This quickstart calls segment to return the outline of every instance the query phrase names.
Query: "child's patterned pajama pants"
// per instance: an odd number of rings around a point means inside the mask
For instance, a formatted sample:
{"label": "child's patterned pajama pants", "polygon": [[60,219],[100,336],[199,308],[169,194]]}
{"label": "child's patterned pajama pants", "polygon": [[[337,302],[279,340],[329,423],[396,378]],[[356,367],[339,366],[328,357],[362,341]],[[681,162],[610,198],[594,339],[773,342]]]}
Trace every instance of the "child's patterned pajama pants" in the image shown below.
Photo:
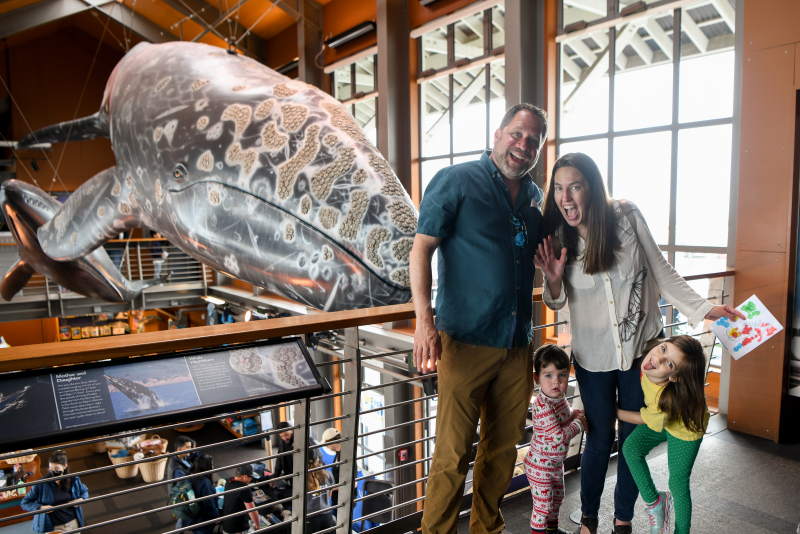
{"label": "child's patterned pajama pants", "polygon": [[564,498],[563,462],[548,458],[536,457],[529,451],[524,460],[525,471],[531,488],[533,501],[533,510],[531,520],[531,531],[545,531],[548,524],[558,524],[559,510]]}

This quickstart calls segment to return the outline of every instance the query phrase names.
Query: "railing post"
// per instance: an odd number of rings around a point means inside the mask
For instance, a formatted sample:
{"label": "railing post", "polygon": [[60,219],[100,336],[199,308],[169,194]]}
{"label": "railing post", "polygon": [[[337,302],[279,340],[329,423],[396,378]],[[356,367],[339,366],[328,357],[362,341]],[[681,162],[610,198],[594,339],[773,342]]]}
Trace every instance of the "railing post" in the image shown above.
{"label": "railing post", "polygon": [[139,280],[143,280],[142,262],[141,253],[141,249],[140,244],[141,243],[137,242],[137,257],[139,276]]}
{"label": "railing post", "polygon": [[347,462],[340,467],[340,482],[346,484],[339,488],[339,503],[344,505],[337,510],[337,525],[343,525],[335,531],[339,534],[350,534],[352,528],[353,502],[356,492],[355,480],[357,473],[356,459],[357,455],[361,387],[362,381],[358,328],[347,328],[345,334],[344,359],[349,361],[344,364],[344,391],[350,391],[349,395],[342,395],[342,412],[351,416],[342,420],[342,436],[348,440],[341,445],[340,461]]}
{"label": "railing post", "polygon": [[[44,277],[45,281],[46,298],[48,313],[48,317],[52,317],[51,307],[50,303],[49,292],[49,282],[47,277],[46,276]],[[22,296],[22,291],[20,291],[20,296]]]}
{"label": "railing post", "polygon": [[300,426],[294,432],[294,445],[300,452],[294,454],[293,466],[299,477],[292,483],[293,493],[292,509],[297,520],[292,525],[292,534],[303,534],[305,530],[307,512],[306,507],[307,492],[308,450],[310,403],[308,399],[303,399],[295,406],[293,426]]}

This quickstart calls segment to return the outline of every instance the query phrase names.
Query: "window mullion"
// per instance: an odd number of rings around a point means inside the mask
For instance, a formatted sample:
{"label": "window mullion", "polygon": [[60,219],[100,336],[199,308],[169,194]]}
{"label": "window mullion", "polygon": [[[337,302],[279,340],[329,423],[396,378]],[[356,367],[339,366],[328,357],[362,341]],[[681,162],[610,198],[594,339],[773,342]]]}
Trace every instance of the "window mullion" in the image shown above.
{"label": "window mullion", "polygon": [[[679,126],[678,122],[679,114],[679,93],[682,26],[681,19],[681,8],[676,8],[673,13],[673,80],[672,113],[671,157],[670,186],[670,199],[668,244],[672,247],[676,246],[677,195],[678,141]],[[668,261],[675,266],[675,250],[673,248],[669,252]]]}
{"label": "window mullion", "polygon": [[615,87],[615,72],[616,66],[615,62],[616,54],[616,36],[617,32],[616,27],[611,27],[608,32],[608,51],[609,49],[608,57],[609,65],[608,69],[609,83],[609,106],[608,129],[609,138],[608,147],[607,187],[610,196],[614,198],[613,181],[613,161],[614,139],[614,109]]}

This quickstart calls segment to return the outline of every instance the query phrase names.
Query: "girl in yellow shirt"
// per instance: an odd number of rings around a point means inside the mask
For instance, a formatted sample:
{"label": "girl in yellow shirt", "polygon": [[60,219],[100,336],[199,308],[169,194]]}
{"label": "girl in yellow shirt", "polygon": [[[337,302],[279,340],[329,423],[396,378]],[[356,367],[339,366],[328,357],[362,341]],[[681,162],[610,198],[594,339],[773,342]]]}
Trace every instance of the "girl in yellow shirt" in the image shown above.
{"label": "girl in yellow shirt", "polygon": [[[623,451],[632,475],[646,505],[645,511],[650,521],[650,534],[664,534],[668,532],[673,503],[675,512],[675,534],[688,534],[690,530],[692,505],[689,484],[690,475],[708,423],[709,414],[704,395],[706,362],[701,343],[689,336],[675,336],[668,338],[658,338],[647,341],[642,352],[641,381],[646,407],[637,412],[617,409],[617,416],[620,420],[639,425],[624,443]],[[664,441],[668,443],[669,490],[656,491],[645,457],[655,447]]]}

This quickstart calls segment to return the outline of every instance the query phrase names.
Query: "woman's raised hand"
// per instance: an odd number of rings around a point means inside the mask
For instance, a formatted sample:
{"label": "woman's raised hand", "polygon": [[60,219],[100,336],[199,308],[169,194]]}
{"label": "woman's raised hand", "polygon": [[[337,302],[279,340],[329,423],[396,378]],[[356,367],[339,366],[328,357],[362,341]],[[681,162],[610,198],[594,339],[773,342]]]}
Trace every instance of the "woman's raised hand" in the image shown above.
{"label": "woman's raised hand", "polygon": [[552,284],[560,287],[561,279],[563,275],[566,262],[567,251],[566,247],[561,249],[561,253],[559,259],[555,256],[552,243],[552,237],[548,235],[538,247],[534,260],[535,264],[541,269],[547,278],[549,284]]}

